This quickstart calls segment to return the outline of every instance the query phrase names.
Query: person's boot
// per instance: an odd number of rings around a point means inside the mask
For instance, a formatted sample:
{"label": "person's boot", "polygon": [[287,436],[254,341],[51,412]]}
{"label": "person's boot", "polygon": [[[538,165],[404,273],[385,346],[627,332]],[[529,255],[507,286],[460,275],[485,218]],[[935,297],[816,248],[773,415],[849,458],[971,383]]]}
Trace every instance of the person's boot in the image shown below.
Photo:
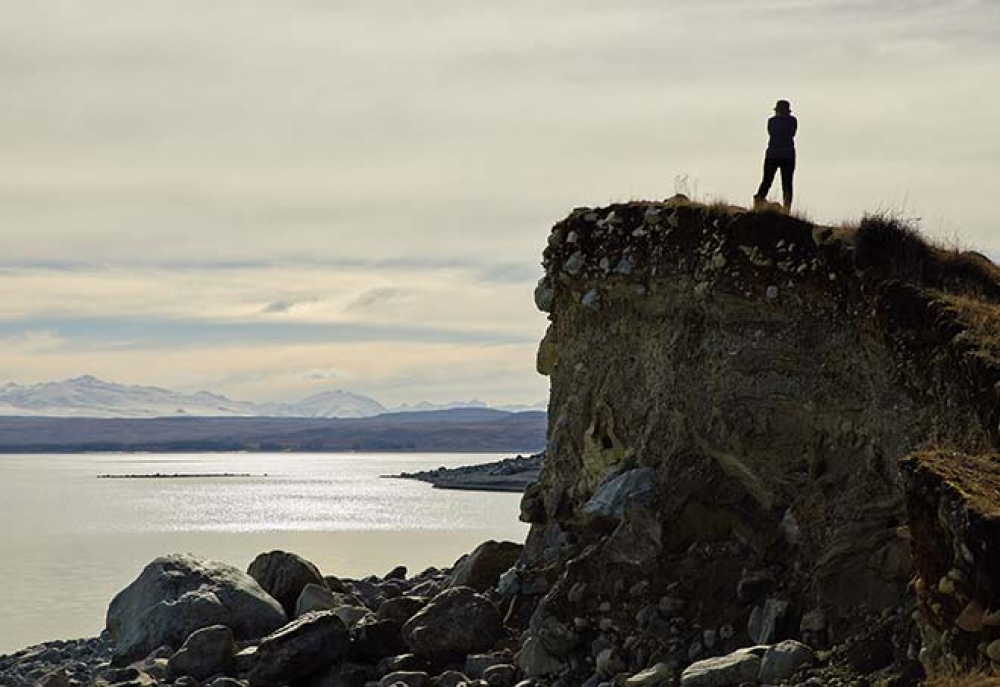
{"label": "person's boot", "polygon": [[783,206],[786,214],[790,213],[792,205],[793,200],[793,196],[792,192],[788,192],[784,194],[783,201]]}
{"label": "person's boot", "polygon": [[756,194],[753,197],[753,210],[760,210],[765,206],[766,202],[766,198],[760,195]]}

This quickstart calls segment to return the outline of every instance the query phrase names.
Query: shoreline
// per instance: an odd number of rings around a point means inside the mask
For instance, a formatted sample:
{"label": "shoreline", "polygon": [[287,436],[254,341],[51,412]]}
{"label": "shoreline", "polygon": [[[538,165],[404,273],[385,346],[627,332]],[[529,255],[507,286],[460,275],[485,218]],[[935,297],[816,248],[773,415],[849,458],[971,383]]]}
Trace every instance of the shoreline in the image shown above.
{"label": "shoreline", "polygon": [[544,452],[527,456],[522,455],[493,462],[453,468],[440,467],[436,469],[391,475],[383,475],[384,478],[416,480],[431,484],[436,489],[522,493],[539,478],[544,458]]}

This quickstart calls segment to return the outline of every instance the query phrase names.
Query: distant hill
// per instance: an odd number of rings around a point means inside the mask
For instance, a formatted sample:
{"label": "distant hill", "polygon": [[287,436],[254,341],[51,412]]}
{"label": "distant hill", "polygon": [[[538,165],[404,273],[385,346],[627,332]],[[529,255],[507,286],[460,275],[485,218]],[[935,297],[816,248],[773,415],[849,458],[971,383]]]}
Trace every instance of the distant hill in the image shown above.
{"label": "distant hill", "polygon": [[[154,386],[127,385],[101,380],[89,374],[70,379],[29,385],[9,384],[0,386],[0,416],[80,417],[99,418],[147,418],[185,416],[208,417],[347,418],[373,417],[388,412],[419,412],[458,408],[489,408],[483,401],[456,402],[439,404],[424,402],[391,410],[371,397],[344,390],[322,392],[297,401],[273,401],[257,402],[236,400],[220,394],[207,391],[185,393]],[[542,404],[499,408],[513,411],[545,409]]]}
{"label": "distant hill", "polygon": [[229,451],[490,452],[530,453],[542,450],[545,441],[546,415],[540,412],[513,413],[489,409],[454,409],[413,413],[389,413],[367,418],[241,418],[237,417],[95,418],[0,417],[0,453],[34,453],[108,451],[188,452],[193,451]]}

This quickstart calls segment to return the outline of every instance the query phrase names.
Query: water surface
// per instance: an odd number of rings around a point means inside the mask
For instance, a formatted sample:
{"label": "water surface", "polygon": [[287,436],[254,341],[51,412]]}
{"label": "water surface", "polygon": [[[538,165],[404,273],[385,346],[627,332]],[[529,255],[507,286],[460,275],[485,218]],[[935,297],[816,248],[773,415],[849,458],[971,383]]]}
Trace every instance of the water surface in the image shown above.
{"label": "water surface", "polygon": [[[278,549],[293,551],[315,562],[326,575],[355,576],[384,573],[399,563],[417,571],[432,565],[445,566],[486,538],[523,541],[527,527],[517,521],[519,495],[436,490],[421,482],[379,478],[386,474],[491,461],[504,457],[487,454],[134,454],[0,455],[0,655],[40,641],[95,635],[102,629],[107,604],[116,592],[129,583],[151,559],[170,552],[188,552],[225,561],[244,569],[258,552]],[[100,474],[156,474],[242,473],[250,476],[171,479],[97,479]]]}

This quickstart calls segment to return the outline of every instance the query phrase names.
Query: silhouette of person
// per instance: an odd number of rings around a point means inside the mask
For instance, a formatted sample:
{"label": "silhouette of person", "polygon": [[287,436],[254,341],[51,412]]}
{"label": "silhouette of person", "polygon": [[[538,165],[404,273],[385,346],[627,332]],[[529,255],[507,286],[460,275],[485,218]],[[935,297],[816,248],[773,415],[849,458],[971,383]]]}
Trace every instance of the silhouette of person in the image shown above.
{"label": "silhouette of person", "polygon": [[754,199],[755,208],[762,205],[766,200],[776,173],[780,168],[783,193],[783,203],[786,213],[790,210],[793,199],[793,180],[796,163],[796,154],[794,140],[797,130],[797,119],[792,115],[789,100],[778,100],[774,109],[775,113],[768,121],[769,142],[765,156],[762,181]]}

